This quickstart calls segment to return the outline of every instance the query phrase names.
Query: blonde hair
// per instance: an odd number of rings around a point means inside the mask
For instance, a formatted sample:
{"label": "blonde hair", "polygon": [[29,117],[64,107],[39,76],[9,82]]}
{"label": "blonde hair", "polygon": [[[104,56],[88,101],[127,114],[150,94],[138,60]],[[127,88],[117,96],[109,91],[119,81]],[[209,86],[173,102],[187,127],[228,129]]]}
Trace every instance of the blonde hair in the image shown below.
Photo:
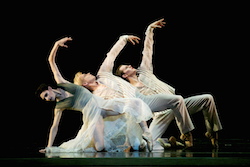
{"label": "blonde hair", "polygon": [[80,78],[80,77],[82,74],[82,72],[77,72],[75,75],[73,82],[74,80],[74,84],[82,86],[83,84],[83,82]]}

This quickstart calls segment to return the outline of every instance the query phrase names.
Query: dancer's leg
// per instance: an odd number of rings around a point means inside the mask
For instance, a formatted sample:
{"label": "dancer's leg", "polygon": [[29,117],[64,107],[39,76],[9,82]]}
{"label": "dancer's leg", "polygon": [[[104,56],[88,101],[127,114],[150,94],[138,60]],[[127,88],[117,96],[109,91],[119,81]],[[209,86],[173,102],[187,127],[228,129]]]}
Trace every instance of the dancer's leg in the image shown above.
{"label": "dancer's leg", "polygon": [[192,147],[193,145],[193,140],[191,132],[194,128],[194,126],[192,122],[185,104],[183,97],[178,95],[164,94],[149,95],[147,96],[138,93],[138,97],[142,99],[149,106],[153,112],[162,111],[168,109],[172,109],[176,120],[177,125],[181,133],[181,137],[180,138],[185,141],[186,147]]}
{"label": "dancer's leg", "polygon": [[143,131],[142,137],[147,143],[148,150],[151,152],[153,149],[153,141],[152,136],[150,132],[147,124],[146,121],[143,121],[139,123],[140,126]]}
{"label": "dancer's leg", "polygon": [[196,113],[200,111],[202,111],[204,116],[206,128],[208,132],[213,133],[211,132],[216,132],[222,129],[222,127],[218,114],[215,103],[213,98],[214,97],[209,94],[203,94],[205,95],[200,95],[194,96],[184,99],[186,105],[188,110],[191,115]]}
{"label": "dancer's leg", "polygon": [[153,144],[154,148],[155,146],[157,147],[158,142],[156,142],[159,137],[160,139],[165,132],[169,126],[170,124],[174,119],[174,115],[172,110],[170,109],[157,113],[155,113],[155,117],[154,115],[152,122],[150,124],[149,129],[152,135],[153,140]]}
{"label": "dancer's leg", "polygon": [[185,99],[185,102],[189,112],[191,114],[198,113],[196,112],[202,111],[204,116],[205,124],[207,131],[205,134],[205,136],[211,140],[211,143],[214,148],[218,148],[219,147],[218,142],[218,131],[223,129],[220,121],[216,107],[213,96],[209,94],[205,94],[203,95],[199,95],[190,97]]}
{"label": "dancer's leg", "polygon": [[163,94],[149,95],[147,96],[140,94],[137,96],[142,99],[150,108],[153,112],[162,111],[168,109],[172,109],[178,126],[182,134],[189,132],[194,129],[194,128],[193,124],[191,120],[187,109],[183,98],[181,97],[183,96],[175,95],[169,95]]}
{"label": "dancer's leg", "polygon": [[95,145],[95,149],[98,151],[102,151],[104,148],[104,123],[103,118],[104,117],[100,116],[98,122],[96,124],[96,128],[95,128],[93,136]]}

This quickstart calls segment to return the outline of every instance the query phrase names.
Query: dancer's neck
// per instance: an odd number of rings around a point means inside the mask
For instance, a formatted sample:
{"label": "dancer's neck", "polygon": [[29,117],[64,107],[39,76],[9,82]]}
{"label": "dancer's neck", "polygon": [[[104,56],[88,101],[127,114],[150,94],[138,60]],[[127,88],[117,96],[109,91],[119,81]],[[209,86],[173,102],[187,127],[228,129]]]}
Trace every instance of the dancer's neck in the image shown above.
{"label": "dancer's neck", "polygon": [[95,84],[91,84],[91,91],[94,91],[100,88],[105,87],[106,87],[106,86],[98,82],[93,83]]}
{"label": "dancer's neck", "polygon": [[131,76],[126,79],[131,83],[129,84],[131,84],[136,87],[142,87],[143,85],[144,84],[140,82],[137,76],[138,75],[133,75],[135,76]]}

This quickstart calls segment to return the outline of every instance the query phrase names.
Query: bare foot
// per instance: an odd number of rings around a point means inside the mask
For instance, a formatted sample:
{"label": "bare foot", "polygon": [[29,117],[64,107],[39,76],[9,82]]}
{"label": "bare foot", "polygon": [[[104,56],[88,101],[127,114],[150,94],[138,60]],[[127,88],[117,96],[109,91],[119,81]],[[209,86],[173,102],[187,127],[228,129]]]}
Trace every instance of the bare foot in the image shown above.
{"label": "bare foot", "polygon": [[42,149],[38,151],[41,153],[46,153],[46,149]]}

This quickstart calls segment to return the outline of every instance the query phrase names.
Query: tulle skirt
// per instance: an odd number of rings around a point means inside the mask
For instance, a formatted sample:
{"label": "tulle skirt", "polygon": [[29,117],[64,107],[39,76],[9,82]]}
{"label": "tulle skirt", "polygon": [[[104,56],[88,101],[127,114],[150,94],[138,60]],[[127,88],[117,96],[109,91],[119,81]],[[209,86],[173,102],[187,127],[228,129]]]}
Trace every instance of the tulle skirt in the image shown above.
{"label": "tulle skirt", "polygon": [[130,146],[137,149],[142,141],[142,131],[138,123],[142,121],[146,121],[153,117],[152,113],[148,106],[141,100],[136,98],[119,98],[108,100],[103,100],[102,98],[95,96],[92,97],[82,111],[83,115],[83,124],[81,128],[75,138],[66,142],[62,143],[59,147],[47,147],[45,152],[97,152],[94,148],[93,135],[97,122],[103,110],[106,110],[118,112],[123,115],[109,116],[104,119],[104,144],[105,150],[111,152],[116,151],[123,151]]}

